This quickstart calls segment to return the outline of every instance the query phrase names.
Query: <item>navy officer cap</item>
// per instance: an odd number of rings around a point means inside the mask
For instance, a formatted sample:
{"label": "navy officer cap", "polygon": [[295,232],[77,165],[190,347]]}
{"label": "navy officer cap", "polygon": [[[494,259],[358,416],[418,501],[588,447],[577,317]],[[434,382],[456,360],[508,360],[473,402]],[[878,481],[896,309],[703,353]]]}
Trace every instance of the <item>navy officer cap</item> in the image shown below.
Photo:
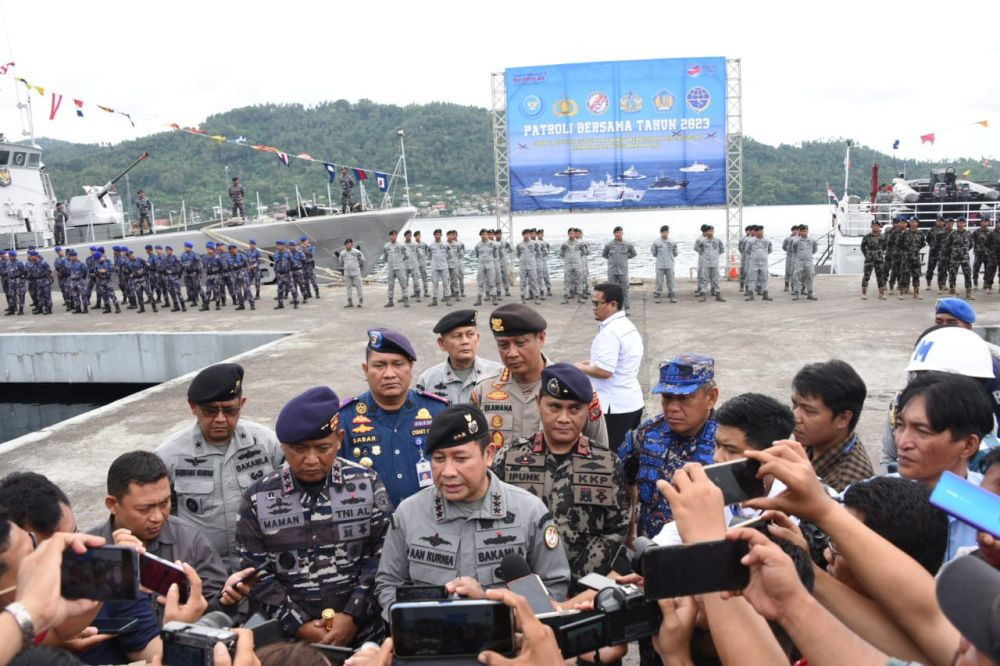
{"label": "navy officer cap", "polygon": [[659,383],[652,388],[651,392],[655,394],[688,395],[696,392],[701,386],[714,379],[714,358],[708,356],[689,354],[679,356],[660,364],[659,373]]}
{"label": "navy officer cap", "polygon": [[326,386],[318,386],[309,389],[293,398],[280,410],[275,427],[275,432],[279,441],[285,444],[294,444],[307,441],[324,439],[339,430],[339,398],[331,388]]}
{"label": "navy officer cap", "polygon": [[198,373],[188,388],[187,396],[190,401],[197,404],[232,400],[242,396],[244,370],[241,365],[234,363],[222,363],[206,367]]}
{"label": "navy officer cap", "polygon": [[541,383],[541,394],[562,400],[570,400],[583,403],[590,403],[593,399],[593,390],[590,380],[582,370],[568,363],[557,363],[545,367],[542,372]]}
{"label": "navy officer cap", "polygon": [[386,328],[376,328],[368,330],[368,335],[369,341],[367,347],[370,350],[383,353],[389,353],[400,354],[406,357],[413,363],[417,360],[416,354],[409,340],[401,332]]}
{"label": "navy officer cap", "polygon": [[441,318],[433,328],[433,333],[441,335],[447,333],[456,328],[463,327],[476,327],[477,323],[476,318],[477,312],[472,309],[464,309],[453,311]]}
{"label": "navy officer cap", "polygon": [[474,441],[479,441],[489,436],[487,420],[483,413],[477,406],[469,404],[455,404],[449,406],[434,416],[426,439],[425,450],[428,456],[438,449],[459,446]]}
{"label": "navy officer cap", "polygon": [[547,326],[546,320],[534,309],[526,305],[513,303],[498,307],[490,314],[490,327],[495,337],[509,337],[544,331]]}

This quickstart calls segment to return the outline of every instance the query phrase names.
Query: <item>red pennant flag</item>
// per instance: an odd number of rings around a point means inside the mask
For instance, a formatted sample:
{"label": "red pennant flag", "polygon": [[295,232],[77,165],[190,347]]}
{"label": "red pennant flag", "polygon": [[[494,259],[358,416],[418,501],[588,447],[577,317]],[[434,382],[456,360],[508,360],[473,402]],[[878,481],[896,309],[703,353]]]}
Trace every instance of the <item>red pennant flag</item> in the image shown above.
{"label": "red pennant flag", "polygon": [[179,125],[176,123],[170,123],[169,126],[170,127],[175,130],[179,130],[181,129]]}
{"label": "red pennant flag", "polygon": [[82,109],[83,105],[83,101],[78,99],[74,99],[73,101],[76,107],[76,114],[79,118],[84,116]]}
{"label": "red pennant flag", "polygon": [[297,154],[297,157],[307,160],[315,161],[315,158],[309,154],[305,152],[304,152]]}
{"label": "red pennant flag", "polygon": [[279,160],[284,166],[289,167],[289,160],[288,155],[284,152],[279,151],[275,151],[276,154]]}
{"label": "red pennant flag", "polygon": [[984,120],[980,121],[977,121],[977,123],[985,128],[989,128],[988,120]]}
{"label": "red pennant flag", "polygon": [[921,135],[920,137],[922,145],[929,142],[933,146],[935,139],[935,133],[928,133],[930,134]]}
{"label": "red pennant flag", "polygon": [[55,116],[61,105],[63,95],[59,94],[53,92],[52,95],[50,113],[50,120],[53,120]]}
{"label": "red pennant flag", "polygon": [[10,67],[14,67],[15,63],[13,62],[9,62],[0,67],[0,75],[5,75]]}

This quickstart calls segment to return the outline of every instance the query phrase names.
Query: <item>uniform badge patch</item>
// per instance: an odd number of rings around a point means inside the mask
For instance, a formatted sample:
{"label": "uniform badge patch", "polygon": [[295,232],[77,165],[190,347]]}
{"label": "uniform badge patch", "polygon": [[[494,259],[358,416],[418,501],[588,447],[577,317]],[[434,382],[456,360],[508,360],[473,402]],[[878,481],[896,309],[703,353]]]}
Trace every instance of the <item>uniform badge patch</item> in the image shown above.
{"label": "uniform badge patch", "polygon": [[501,447],[504,443],[505,439],[503,434],[499,431],[494,431],[491,436],[492,443],[498,447]]}
{"label": "uniform badge patch", "polygon": [[505,391],[499,389],[486,394],[487,399],[495,401],[503,401],[509,399],[509,394]]}
{"label": "uniform badge patch", "polygon": [[420,408],[415,416],[415,420],[430,420],[433,418],[428,409],[426,408]]}
{"label": "uniform badge patch", "polygon": [[356,406],[356,414],[363,415],[367,413],[367,407],[366,403],[362,402],[358,402]]}
{"label": "uniform badge patch", "polygon": [[491,427],[495,429],[499,429],[503,427],[503,419],[501,415],[498,414],[493,416],[490,423]]}
{"label": "uniform badge patch", "polygon": [[545,528],[544,535],[544,543],[548,549],[552,550],[559,546],[560,539],[559,534],[557,529],[554,525],[550,525]]}
{"label": "uniform badge patch", "polygon": [[361,434],[369,432],[375,429],[371,426],[362,424],[352,429],[352,434]]}
{"label": "uniform badge patch", "polygon": [[352,420],[352,424],[368,424],[373,423],[371,419],[361,414],[357,414]]}

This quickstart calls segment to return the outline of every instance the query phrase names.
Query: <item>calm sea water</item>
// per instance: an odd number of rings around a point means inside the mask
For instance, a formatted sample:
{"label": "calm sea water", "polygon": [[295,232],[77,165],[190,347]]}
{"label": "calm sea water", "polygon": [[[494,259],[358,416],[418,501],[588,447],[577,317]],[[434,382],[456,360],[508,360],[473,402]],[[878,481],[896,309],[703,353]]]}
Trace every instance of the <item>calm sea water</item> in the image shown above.
{"label": "calm sea water", "polygon": [[[655,260],[650,251],[650,244],[658,238],[660,226],[665,224],[671,227],[671,239],[679,244],[675,271],[677,276],[687,275],[690,268],[697,267],[697,256],[692,248],[700,233],[701,224],[714,225],[717,238],[725,239],[726,214],[724,209],[663,209],[636,211],[518,215],[513,219],[514,237],[509,239],[513,245],[520,241],[520,231],[524,228],[542,228],[555,256],[550,255],[549,268],[551,277],[562,277],[562,261],[556,252],[566,237],[566,229],[571,226],[580,228],[591,247],[590,272],[592,276],[602,275],[606,269],[606,262],[601,256],[601,249],[607,241],[612,240],[614,227],[623,226],[625,238],[635,245],[638,256],[630,262],[630,275],[641,277],[654,277]],[[830,229],[830,208],[825,205],[765,206],[743,208],[743,225],[758,224],[765,226],[765,237],[772,241],[774,250],[771,256],[772,272],[783,272],[784,255],[780,244],[789,234],[790,226],[803,223],[810,225],[810,235],[818,240],[820,253],[826,245],[818,239]],[[436,228],[457,230],[468,252],[478,241],[479,228],[495,226],[495,217],[416,218],[409,228],[421,230],[424,241],[433,240],[432,231]],[[476,261],[466,256],[466,274],[474,279],[476,274]],[[737,248],[727,248],[727,253]]]}

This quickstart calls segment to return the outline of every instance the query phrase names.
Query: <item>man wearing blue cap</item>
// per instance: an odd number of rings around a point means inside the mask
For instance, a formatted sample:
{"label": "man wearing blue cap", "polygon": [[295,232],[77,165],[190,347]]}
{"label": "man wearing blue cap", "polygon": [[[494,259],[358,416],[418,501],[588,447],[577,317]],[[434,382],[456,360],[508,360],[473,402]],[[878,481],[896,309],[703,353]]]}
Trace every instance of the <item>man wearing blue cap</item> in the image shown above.
{"label": "man wearing blue cap", "polygon": [[32,314],[39,314],[52,315],[52,296],[51,291],[52,283],[50,266],[36,250],[30,250],[29,255],[29,278],[32,282],[36,300],[36,304]]}
{"label": "man wearing blue cap", "polygon": [[55,272],[58,287],[62,296],[64,308],[68,309],[70,300],[67,286],[69,274],[69,261],[65,254],[65,252],[61,246],[56,246],[54,249],[56,256],[53,263],[53,268]]}
{"label": "man wearing blue cap", "polygon": [[114,267],[110,259],[101,255],[95,263],[97,302],[97,307],[101,307],[102,301],[104,305],[103,310],[104,314],[110,313],[112,302],[115,309],[115,313],[121,313],[120,306],[111,281],[114,271]]}
{"label": "man wearing blue cap", "polygon": [[635,535],[653,538],[672,517],[669,505],[655,486],[660,478],[669,482],[675,472],[689,462],[697,462],[704,465],[712,463],[715,444],[716,423],[713,412],[719,393],[714,380],[714,358],[707,356],[689,354],[676,357],[660,364],[658,382],[650,392],[660,395],[663,412],[627,434],[624,442],[618,452],[632,493],[632,500],[638,507]]}
{"label": "man wearing blue cap", "polygon": [[146,255],[145,260],[147,268],[146,273],[146,280],[149,286],[152,296],[151,300],[154,300],[157,304],[161,304],[161,298],[163,295],[160,282],[160,276],[157,267],[159,260],[159,255],[153,251],[157,248],[162,254],[162,246],[147,244],[144,248]]}
{"label": "man wearing blue cap", "polygon": [[370,390],[344,401],[339,415],[347,433],[343,445],[343,457],[376,470],[385,484],[394,505],[431,483],[429,474],[430,464],[425,452],[425,445],[432,418],[447,405],[447,400],[426,392],[410,389],[416,355],[409,340],[397,331],[384,328],[368,330],[367,361],[361,365]]}
{"label": "man wearing blue cap", "polygon": [[302,302],[304,305],[311,296],[311,291],[309,286],[305,279],[305,267],[306,259],[305,255],[294,240],[288,242],[288,250],[291,262],[291,275],[294,287],[301,294]]}
{"label": "man wearing blue cap", "polygon": [[329,387],[314,387],[290,400],[278,415],[276,430],[286,461],[279,470],[253,484],[246,492],[241,506],[236,535],[242,567],[254,566],[262,572],[250,591],[251,602],[269,617],[278,620],[286,636],[312,643],[353,646],[382,637],[382,623],[378,620],[374,583],[392,508],[382,481],[375,472],[338,456],[345,436],[337,395]]}
{"label": "man wearing blue cap", "polygon": [[218,243],[216,247],[216,258],[221,268],[220,275],[220,290],[222,297],[222,304],[226,305],[226,291],[231,297],[234,305],[240,305],[240,299],[236,283],[236,275],[237,269],[235,265],[235,257],[227,251],[226,245],[222,243]]}
{"label": "man wearing blue cap", "polygon": [[247,273],[247,263],[246,256],[240,252],[236,244],[230,244],[228,248],[231,262],[233,281],[236,288],[236,293],[239,300],[236,310],[244,310],[248,302],[251,310],[255,310],[255,303],[253,294],[250,288],[249,277]]}
{"label": "man wearing blue cap", "polygon": [[18,253],[14,250],[9,250],[8,253],[7,275],[9,283],[8,290],[8,308],[5,314],[10,315],[24,315],[23,309],[27,284],[26,280],[27,276],[27,269],[22,262],[18,258]]}
{"label": "man wearing blue cap", "polygon": [[91,254],[85,258],[84,262],[88,270],[85,289],[85,297],[88,303],[88,306],[96,284],[96,278],[94,269],[94,265],[96,261],[96,256],[99,252],[99,248],[96,246],[91,246],[89,250]]}
{"label": "man wearing blue cap", "polygon": [[277,248],[273,258],[273,267],[276,275],[277,295],[278,303],[274,309],[284,309],[284,299],[291,296],[293,308],[298,309],[298,297],[292,279],[292,260],[285,241],[279,239],[276,244]]}
{"label": "man wearing blue cap", "polygon": [[186,306],[181,289],[180,275],[183,269],[180,259],[174,254],[173,246],[165,246],[166,254],[159,260],[158,267],[160,271],[164,294],[164,306],[172,302],[172,311],[186,311]]}
{"label": "man wearing blue cap", "polygon": [[302,235],[300,238],[300,250],[304,257],[303,266],[303,280],[307,290],[311,289],[312,295],[319,300],[320,297],[319,290],[315,275],[315,253],[308,236]]}
{"label": "man wearing blue cap", "polygon": [[498,451],[491,467],[499,479],[524,489],[539,497],[552,513],[566,550],[573,582],[588,573],[607,574],[629,528],[629,495],[620,460],[606,445],[591,441],[582,434],[592,396],[591,380],[579,369],[567,363],[557,363],[544,368],[538,397],[541,430],[530,437],[516,439]]}
{"label": "man wearing blue cap", "polygon": [[136,300],[138,307],[138,313],[145,313],[144,296],[148,297],[148,301],[153,312],[157,312],[157,306],[154,300],[149,275],[149,266],[144,258],[136,256],[134,251],[128,251],[129,261],[129,270],[131,287],[130,289]]}
{"label": "man wearing blue cap", "polygon": [[9,289],[9,280],[7,272],[8,268],[8,250],[5,249],[0,252],[0,287],[7,302],[8,308],[10,307],[11,299]]}
{"label": "man wearing blue cap", "polygon": [[70,268],[69,287],[72,299],[71,302],[73,314],[82,314],[88,312],[89,302],[86,296],[86,283],[89,271],[85,263],[79,260],[78,252],[74,249],[70,249],[67,253],[70,259]]}
{"label": "man wearing blue cap", "polygon": [[256,239],[248,239],[248,245],[249,247],[246,253],[248,277],[255,289],[254,298],[259,301],[260,298],[261,272],[260,268],[262,257],[262,253],[257,247]]}
{"label": "man wearing blue cap", "polygon": [[206,242],[206,253],[202,256],[201,263],[206,276],[206,295],[207,301],[214,301],[216,311],[221,309],[220,303],[224,296],[224,288],[221,283],[221,275],[222,267],[215,251],[216,244],[212,241]]}
{"label": "man wearing blue cap", "polygon": [[185,288],[187,292],[187,299],[190,304],[197,306],[200,298],[202,304],[199,310],[204,311],[209,310],[207,297],[201,282],[201,276],[203,268],[202,260],[197,253],[193,250],[194,244],[189,241],[184,242],[185,250],[180,256]]}
{"label": "man wearing blue cap", "polygon": [[127,248],[123,246],[114,246],[114,253],[113,264],[118,277],[118,282],[119,288],[122,293],[122,301],[129,303],[130,310],[135,305],[131,302],[128,288],[129,269],[128,265]]}
{"label": "man wearing blue cap", "polygon": [[444,585],[448,593],[482,600],[485,588],[503,585],[500,563],[509,553],[523,556],[530,570],[543,580],[551,596],[559,601],[565,598],[570,578],[570,571],[557,524],[543,502],[528,491],[503,482],[490,469],[496,450],[490,440],[486,417],[475,405],[450,405],[435,417],[426,441],[431,467],[428,471],[433,480],[427,487],[398,505],[386,538],[376,580],[376,593],[386,619],[390,604],[395,601],[398,587],[406,585]]}

